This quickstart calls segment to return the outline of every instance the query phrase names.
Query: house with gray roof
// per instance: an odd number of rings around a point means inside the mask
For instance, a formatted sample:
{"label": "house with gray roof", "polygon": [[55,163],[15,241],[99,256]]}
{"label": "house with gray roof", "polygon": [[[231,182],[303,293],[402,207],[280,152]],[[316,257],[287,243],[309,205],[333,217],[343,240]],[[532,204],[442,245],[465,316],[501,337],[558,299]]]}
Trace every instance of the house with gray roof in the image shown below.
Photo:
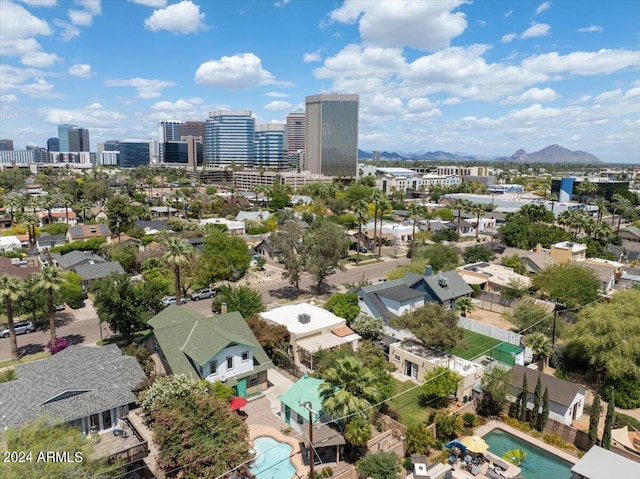
{"label": "house with gray roof", "polygon": [[112,262],[103,262],[77,265],[74,269],[77,274],[81,276],[82,280],[82,286],[85,291],[92,282],[105,278],[113,273],[122,274],[126,273],[118,261],[114,261]]}
{"label": "house with gray roof", "polygon": [[58,246],[63,246],[66,242],[66,238],[65,234],[59,234],[55,235],[49,234],[42,234],[36,237],[36,245],[39,252],[42,252],[46,250]]}
{"label": "house with gray roof", "polygon": [[173,305],[163,310],[147,323],[154,329],[146,344],[151,352],[158,355],[162,366],[167,374],[186,374],[198,380],[205,379],[211,382],[220,381],[234,388],[238,396],[246,397],[260,393],[268,388],[267,372],[273,365],[242,316],[238,312],[209,316],[205,316],[195,311]]}
{"label": "house with gray roof", "polygon": [[57,265],[62,269],[66,271],[74,271],[77,266],[90,264],[105,263],[105,259],[91,251],[83,251],[75,250],[60,256],[56,260]]}
{"label": "house with gray roof", "polygon": [[508,395],[513,402],[522,390],[523,378],[526,374],[528,391],[527,402],[528,409],[533,410],[534,394],[538,379],[540,376],[542,392],[548,387],[549,399],[549,418],[569,425],[582,416],[585,399],[585,388],[578,384],[552,376],[524,366],[517,364],[510,370]]}
{"label": "house with gray roof", "polygon": [[632,225],[620,229],[618,235],[624,240],[635,242],[640,242],[640,228]]}
{"label": "house with gray roof", "polygon": [[44,416],[77,426],[86,434],[92,431],[104,431],[112,429],[120,418],[124,418],[137,399],[132,392],[146,377],[135,357],[122,354],[116,345],[93,347],[74,345],[48,358],[15,366],[17,379],[0,384],[0,430],[10,427],[22,427],[27,423]]}
{"label": "house with gray roof", "polygon": [[544,251],[541,247],[532,251],[509,247],[506,247],[501,255],[502,259],[516,255],[525,268],[528,273],[534,274],[549,266],[556,264],[556,261],[551,256],[548,251]]}

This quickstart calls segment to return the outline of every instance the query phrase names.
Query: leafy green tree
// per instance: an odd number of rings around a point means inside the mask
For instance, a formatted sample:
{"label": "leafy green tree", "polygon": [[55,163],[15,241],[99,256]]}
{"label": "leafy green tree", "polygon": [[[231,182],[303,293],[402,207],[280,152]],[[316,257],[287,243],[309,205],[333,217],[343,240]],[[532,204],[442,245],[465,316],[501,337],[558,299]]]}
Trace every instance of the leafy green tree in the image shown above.
{"label": "leafy green tree", "polygon": [[537,419],[540,412],[539,409],[542,398],[541,381],[541,377],[539,373],[534,393],[533,400],[533,406],[530,417],[530,424],[534,429],[537,425]]}
{"label": "leafy green tree", "polygon": [[205,238],[202,255],[197,260],[200,271],[199,283],[204,284],[212,284],[218,281],[226,280],[235,281],[241,278],[249,267],[251,260],[248,248],[244,240],[238,237],[231,237],[222,232],[211,229]]}
{"label": "leafy green tree", "polygon": [[463,431],[463,425],[461,416],[456,413],[449,415],[448,412],[442,412],[437,414],[434,421],[436,429],[436,437],[443,441],[448,441],[458,436]]}
{"label": "leafy green tree", "polygon": [[125,271],[131,274],[135,274],[139,271],[140,265],[138,261],[138,248],[135,244],[129,243],[119,243],[115,242],[105,247],[105,254],[110,261],[116,261],[120,263]]}
{"label": "leafy green tree", "polygon": [[4,304],[4,308],[6,312],[9,329],[11,355],[11,359],[16,360],[18,359],[18,352],[17,343],[14,326],[13,309],[13,301],[18,300],[21,290],[21,285],[20,280],[16,277],[3,274],[0,277],[0,296],[2,297]]}
{"label": "leafy green tree", "polygon": [[347,442],[353,446],[365,446],[370,439],[372,435],[370,423],[367,418],[358,416],[347,422],[345,427],[344,436]]}
{"label": "leafy green tree", "polygon": [[420,396],[420,403],[431,406],[435,408],[441,408],[446,406],[456,394],[459,383],[462,377],[452,370],[443,366],[438,366],[424,377],[424,383],[421,387]]}
{"label": "leafy green tree", "polygon": [[285,269],[284,276],[296,290],[298,296],[300,288],[299,284],[305,269],[305,261],[302,252],[302,239],[304,235],[304,231],[296,221],[289,221],[284,224],[280,230],[274,233],[271,237],[271,243],[274,249],[279,252],[279,256]]}
{"label": "leafy green tree", "polygon": [[522,275],[526,274],[526,268],[521,259],[516,253],[514,255],[503,257],[501,264],[508,267],[512,269],[517,273]]}
{"label": "leafy green tree", "polygon": [[343,270],[344,266],[341,262],[342,258],[347,256],[349,244],[350,243],[343,228],[336,224],[326,220],[315,222],[307,231],[303,240],[303,252],[305,259],[306,270],[311,275],[316,285],[316,289],[319,290],[322,284],[329,275],[333,274],[338,270]]}
{"label": "leafy green tree", "polygon": [[455,304],[456,310],[460,311],[461,315],[464,317],[475,309],[475,305],[470,297],[461,297],[456,300]]}
{"label": "leafy green tree", "polygon": [[602,447],[606,449],[610,449],[611,445],[611,431],[614,423],[615,417],[615,393],[613,387],[609,390],[607,411],[605,421],[603,434],[601,443]]}
{"label": "leafy green tree", "polygon": [[390,322],[391,326],[398,329],[408,329],[419,339],[427,345],[435,348],[447,350],[455,347],[459,341],[463,336],[463,330],[457,325],[458,321],[458,317],[454,311],[445,309],[442,305],[433,303],[428,303],[423,306],[412,311],[406,312],[401,316],[392,318]]}
{"label": "leafy green tree", "polygon": [[382,339],[384,332],[384,322],[380,319],[369,316],[364,314],[360,314],[350,323],[350,327],[365,340],[376,341]]}
{"label": "leafy green tree", "polygon": [[226,303],[228,312],[238,311],[246,319],[267,309],[264,303],[260,292],[247,286],[237,286],[225,285],[220,287],[212,303],[212,311],[216,313],[220,313],[222,309],[222,304]]}
{"label": "leafy green tree", "polygon": [[498,416],[502,414],[506,401],[506,397],[509,385],[509,370],[498,366],[491,369],[484,374],[481,380],[482,391],[477,408],[477,413],[485,417]]}
{"label": "leafy green tree", "polygon": [[63,255],[69,252],[74,251],[92,251],[97,254],[103,247],[107,242],[106,238],[102,237],[98,237],[85,240],[74,241],[60,246],[53,247],[50,250],[51,253],[57,252]]}
{"label": "leafy green tree", "polygon": [[492,262],[495,258],[495,254],[487,247],[483,245],[475,245],[469,247],[464,250],[463,255],[464,260],[468,263],[485,262]]}
{"label": "leafy green tree", "polygon": [[369,477],[373,479],[399,479],[399,475],[398,472],[399,468],[398,464],[399,458],[395,453],[389,452],[377,452],[368,454],[357,461],[356,466],[357,470],[361,477]]}
{"label": "leafy green tree", "polygon": [[174,277],[175,285],[176,305],[181,306],[181,293],[182,293],[180,280],[181,266],[185,265],[192,259],[193,249],[187,241],[181,238],[169,237],[165,243],[166,250],[162,258],[172,267]]}
{"label": "leafy green tree", "polygon": [[108,199],[105,205],[105,210],[108,216],[108,225],[112,233],[119,234],[122,232],[127,231],[133,226],[135,219],[135,215],[131,203],[131,199],[124,195],[119,194],[113,196]]}
{"label": "leafy green tree", "polygon": [[61,270],[56,266],[44,266],[41,271],[37,276],[39,287],[45,290],[47,294],[48,309],[49,315],[49,323],[51,338],[50,343],[54,344],[56,339],[56,335],[54,309],[54,292],[60,289],[64,278]]}
{"label": "leafy green tree", "polygon": [[505,286],[502,290],[502,296],[515,299],[523,297],[527,295],[529,291],[528,287],[523,284],[523,282],[517,279],[511,279]]}
{"label": "leafy green tree", "polygon": [[281,367],[286,367],[291,360],[289,352],[288,353],[290,335],[285,326],[268,323],[257,314],[251,316],[246,320],[247,324],[262,347],[271,360],[277,365]]}
{"label": "leafy green tree", "polygon": [[355,293],[336,293],[329,298],[323,307],[337,316],[344,318],[349,325],[360,313],[360,308],[358,304],[358,295]]}
{"label": "leafy green tree", "polygon": [[435,244],[433,245],[417,246],[412,261],[421,259],[426,260],[428,264],[432,266],[434,272],[439,271],[444,271],[456,268],[459,264],[459,254],[456,248],[439,244]]}
{"label": "leafy green tree", "polygon": [[82,277],[76,273],[71,271],[64,273],[64,280],[60,287],[59,294],[60,302],[65,303],[70,307],[74,309],[82,307],[83,303]]}
{"label": "leafy green tree", "polygon": [[598,290],[601,284],[592,271],[576,263],[567,263],[548,266],[536,274],[532,279],[532,284],[536,289],[540,290],[555,301],[565,304],[567,308],[571,308],[585,305],[594,301],[598,298]]}
{"label": "leafy green tree", "polygon": [[508,246],[523,249],[532,249],[539,243],[548,248],[553,244],[571,239],[571,234],[558,226],[532,222],[526,218],[519,216],[507,220],[501,228],[499,233],[500,237]]}
{"label": "leafy green tree", "polygon": [[[3,432],[7,451],[23,451],[32,455],[30,459],[24,462],[12,461],[5,461],[2,466],[2,477],[8,479],[37,478],[80,477],[89,477],[97,479],[108,479],[119,476],[124,473],[124,467],[119,461],[112,464],[103,459],[98,460],[90,458],[94,450],[83,434],[77,429],[66,424],[54,424],[41,417],[19,429],[11,428]],[[46,457],[47,452],[65,453],[70,454],[69,460],[51,460]]]}
{"label": "leafy green tree", "polygon": [[589,440],[587,450],[591,449],[597,443],[598,437],[598,428],[600,417],[602,410],[600,395],[597,393],[595,393],[591,408],[589,426],[589,430],[588,434]]}
{"label": "leafy green tree", "polygon": [[549,396],[548,387],[545,386],[542,403],[543,407],[542,412],[538,416],[538,423],[537,428],[539,431],[543,431],[548,421],[549,413]]}
{"label": "leafy green tree", "polygon": [[405,450],[407,455],[416,454],[429,455],[430,449],[436,446],[436,441],[434,436],[424,423],[417,423],[409,426],[405,434]]}
{"label": "leafy green tree", "polygon": [[505,315],[507,320],[517,326],[517,329],[525,334],[530,334],[539,332],[550,337],[552,333],[553,323],[553,313],[549,313],[545,308],[531,301],[522,301]]}

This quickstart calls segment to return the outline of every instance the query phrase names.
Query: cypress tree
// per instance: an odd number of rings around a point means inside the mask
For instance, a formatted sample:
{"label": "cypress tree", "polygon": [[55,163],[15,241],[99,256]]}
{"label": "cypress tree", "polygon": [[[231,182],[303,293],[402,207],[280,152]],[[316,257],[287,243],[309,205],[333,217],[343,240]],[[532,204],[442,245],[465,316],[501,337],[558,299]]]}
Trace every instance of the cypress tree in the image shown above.
{"label": "cypress tree", "polygon": [[526,418],[528,398],[528,387],[526,374],[524,374],[523,379],[521,397],[522,397],[521,402],[521,408],[519,412],[519,418],[518,418],[521,422],[525,422]]}
{"label": "cypress tree", "polygon": [[533,404],[533,408],[531,412],[530,420],[530,424],[532,428],[536,428],[537,424],[537,418],[539,414],[539,410],[540,406],[542,392],[541,387],[541,377],[539,373],[536,386],[534,393]]}
{"label": "cypress tree", "polygon": [[601,443],[601,446],[606,449],[610,449],[611,443],[611,432],[614,420],[615,412],[615,404],[614,391],[612,387],[609,396],[609,400],[605,422],[603,435]]}
{"label": "cypress tree", "polygon": [[590,416],[589,429],[589,440],[587,450],[596,444],[598,436],[598,428],[599,420],[602,409],[600,401],[600,395],[596,393],[592,404]]}
{"label": "cypress tree", "polygon": [[540,431],[543,431],[545,427],[548,420],[549,412],[549,398],[548,387],[545,387],[543,398],[543,406],[542,413],[538,415],[538,425],[537,429]]}

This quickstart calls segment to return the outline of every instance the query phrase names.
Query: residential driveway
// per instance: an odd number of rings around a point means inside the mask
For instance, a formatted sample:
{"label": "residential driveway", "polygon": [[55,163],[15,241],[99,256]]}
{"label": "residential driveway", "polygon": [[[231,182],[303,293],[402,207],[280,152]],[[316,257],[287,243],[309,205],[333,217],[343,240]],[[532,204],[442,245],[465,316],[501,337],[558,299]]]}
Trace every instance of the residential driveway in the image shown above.
{"label": "residential driveway", "polygon": [[280,418],[280,402],[278,397],[288,390],[293,384],[291,380],[276,370],[271,369],[266,373],[271,386],[259,399],[251,400],[243,409],[247,414],[247,423],[250,425],[264,425],[280,429],[286,427],[286,423]]}

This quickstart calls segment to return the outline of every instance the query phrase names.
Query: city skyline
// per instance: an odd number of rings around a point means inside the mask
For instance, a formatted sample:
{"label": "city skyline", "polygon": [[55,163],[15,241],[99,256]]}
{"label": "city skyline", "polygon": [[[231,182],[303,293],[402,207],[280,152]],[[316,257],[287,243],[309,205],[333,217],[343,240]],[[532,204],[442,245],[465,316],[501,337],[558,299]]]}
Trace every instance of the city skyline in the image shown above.
{"label": "city skyline", "polygon": [[47,139],[56,136],[58,124],[74,124],[91,131],[91,151],[102,141],[129,138],[157,138],[159,120],[205,121],[212,110],[251,110],[257,124],[285,123],[287,114],[304,106],[305,97],[327,91],[360,95],[358,145],[360,149],[406,152],[441,150],[493,157],[510,154],[520,148],[533,152],[556,142],[569,149],[587,151],[608,162],[640,162],[640,38],[637,25],[640,9],[636,2],[556,1],[489,2],[437,1],[302,2],[297,0],[223,2],[148,0],[0,0],[0,139],[12,139],[17,150],[31,144],[46,146]]}

